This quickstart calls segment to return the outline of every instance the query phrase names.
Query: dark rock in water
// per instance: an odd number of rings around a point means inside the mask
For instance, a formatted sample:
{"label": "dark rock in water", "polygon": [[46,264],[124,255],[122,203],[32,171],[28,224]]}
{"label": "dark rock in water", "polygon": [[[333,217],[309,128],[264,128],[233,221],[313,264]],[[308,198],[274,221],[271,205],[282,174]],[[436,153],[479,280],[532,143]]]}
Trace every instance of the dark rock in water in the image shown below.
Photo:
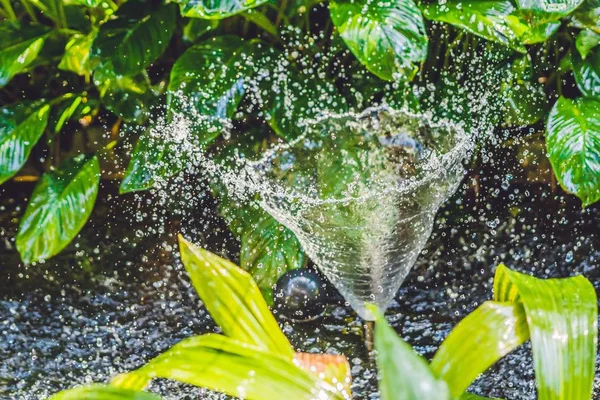
{"label": "dark rock in water", "polygon": [[283,317],[296,321],[311,320],[321,315],[325,309],[326,295],[325,284],[318,274],[308,269],[296,269],[287,272],[278,280],[274,295],[276,312]]}

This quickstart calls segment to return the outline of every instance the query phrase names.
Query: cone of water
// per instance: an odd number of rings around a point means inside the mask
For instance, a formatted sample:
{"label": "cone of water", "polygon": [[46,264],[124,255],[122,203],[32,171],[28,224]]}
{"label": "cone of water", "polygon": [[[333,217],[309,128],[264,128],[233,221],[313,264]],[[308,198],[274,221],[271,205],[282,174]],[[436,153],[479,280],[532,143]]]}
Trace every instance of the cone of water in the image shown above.
{"label": "cone of water", "polygon": [[429,116],[377,107],[358,114],[329,115],[303,123],[301,136],[292,142],[275,147],[262,158],[246,165],[244,179],[259,191],[260,205],[276,219],[295,233],[304,250],[359,315],[366,320],[374,319],[364,305],[372,302],[384,311],[394,297],[426,243],[432,231],[435,216],[440,206],[456,189],[464,174],[463,162],[470,150],[470,140],[460,126],[449,122],[435,121]]}

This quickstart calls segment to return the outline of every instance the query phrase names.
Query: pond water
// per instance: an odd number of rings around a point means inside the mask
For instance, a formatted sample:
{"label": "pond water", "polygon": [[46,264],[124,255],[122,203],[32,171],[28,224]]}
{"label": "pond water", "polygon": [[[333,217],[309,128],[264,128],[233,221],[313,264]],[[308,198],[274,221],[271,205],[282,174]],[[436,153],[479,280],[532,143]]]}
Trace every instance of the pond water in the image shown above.
{"label": "pond water", "polygon": [[[173,199],[162,208],[151,194],[117,196],[117,182],[105,181],[94,214],[77,239],[63,253],[42,265],[22,267],[12,240],[31,185],[12,183],[0,187],[0,399],[37,399],[84,382],[105,381],[115,373],[135,369],[182,338],[217,330],[195,293],[177,256],[176,233],[183,232],[188,239],[220,254],[235,255],[238,247],[221,220],[214,218],[215,205],[201,184],[191,198]],[[479,304],[491,297],[493,268],[499,262],[542,277],[560,277],[582,273],[598,287],[600,280],[600,214],[597,206],[582,210],[578,200],[543,182],[549,181],[549,170],[543,155],[534,156],[541,143],[536,141],[494,151],[502,155],[482,166],[476,166],[455,195],[443,206],[436,219],[434,233],[386,315],[396,330],[421,353],[430,358],[452,327]],[[375,372],[362,343],[361,322],[336,294],[332,294],[325,317],[309,323],[281,323],[297,350],[346,354],[352,366],[355,399],[378,399]],[[530,348],[527,344],[505,358],[477,380],[470,390],[479,394],[510,399],[535,399],[535,387]],[[161,380],[152,383],[150,389],[171,399],[221,398],[200,389]],[[596,380],[595,397],[600,394]]]}

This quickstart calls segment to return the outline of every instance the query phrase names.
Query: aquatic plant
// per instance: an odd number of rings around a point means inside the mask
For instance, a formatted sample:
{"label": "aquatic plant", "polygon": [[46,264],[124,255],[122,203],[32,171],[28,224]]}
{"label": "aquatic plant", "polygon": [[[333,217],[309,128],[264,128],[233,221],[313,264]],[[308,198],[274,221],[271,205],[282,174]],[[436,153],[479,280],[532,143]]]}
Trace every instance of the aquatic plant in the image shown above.
{"label": "aquatic plant", "polygon": [[[327,2],[189,1],[164,2],[95,0],[2,0],[0,12],[0,184],[10,180],[39,180],[39,186],[29,206],[18,234],[17,245],[25,264],[44,260],[60,252],[77,234],[86,221],[100,187],[98,177],[122,178],[121,193],[143,190],[174,181],[193,149],[174,146],[166,135],[185,131],[195,145],[225,155],[233,141],[257,152],[278,137],[286,141],[298,134],[299,122],[324,110],[358,110],[381,101],[433,111],[469,123],[475,113],[490,125],[546,129],[547,149],[556,177],[566,191],[576,194],[586,206],[600,199],[598,164],[600,153],[600,21],[598,0],[555,0],[430,1],[394,0],[389,2],[340,0]],[[283,271],[303,265],[306,259],[293,234],[266,214],[228,202],[221,192],[222,208],[244,249],[252,248],[255,253],[243,252],[242,267],[255,273],[265,294]],[[473,93],[474,86],[464,84],[473,79],[482,84],[481,64],[496,72],[482,93]],[[87,164],[67,161],[82,154],[89,155]],[[236,125],[236,135],[229,137],[226,122]],[[162,125],[149,115],[168,115]],[[187,125],[176,119],[183,111],[188,117]],[[35,243],[48,243],[43,251]],[[430,95],[422,89],[436,87]],[[164,127],[179,121],[175,129]],[[45,223],[30,230],[42,219]],[[481,103],[476,111],[470,106]]]}
{"label": "aquatic plant", "polygon": [[[465,392],[473,381],[496,362],[529,339],[532,344],[539,399],[590,399],[591,395],[597,347],[597,298],[593,285],[582,276],[560,279],[539,279],[513,271],[499,264],[494,281],[494,300],[485,302],[461,321],[441,344],[430,363],[414,352],[412,348],[398,337],[374,304],[369,306],[376,317],[375,343],[380,374],[379,386],[382,400],[447,399],[475,400],[485,398]],[[184,339],[137,370],[116,376],[109,385],[94,384],[64,391],[53,396],[51,400],[90,399],[158,399],[153,395],[141,391],[153,378],[167,378],[224,392],[233,396],[251,399],[341,399],[350,397],[349,366],[344,356],[295,353],[267,306],[251,276],[230,262],[180,238],[180,251],[184,265],[198,294],[221,329],[223,334],[208,334]]]}

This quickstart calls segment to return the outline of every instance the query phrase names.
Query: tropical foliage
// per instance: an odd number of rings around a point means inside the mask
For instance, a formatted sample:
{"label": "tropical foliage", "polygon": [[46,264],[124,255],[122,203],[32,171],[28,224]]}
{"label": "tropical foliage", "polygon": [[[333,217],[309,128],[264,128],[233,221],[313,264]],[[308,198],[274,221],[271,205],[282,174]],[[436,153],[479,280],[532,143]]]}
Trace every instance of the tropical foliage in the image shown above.
{"label": "tropical foliage", "polygon": [[[194,116],[191,141],[196,145],[227,157],[229,147],[243,143],[248,152],[259,152],[271,141],[296,137],[298,120],[315,115],[319,108],[358,109],[380,101],[433,110],[448,117],[471,121],[469,95],[459,90],[471,71],[480,71],[472,62],[477,54],[496,75],[489,88],[488,121],[503,128],[530,127],[522,132],[545,130],[547,152],[559,184],[586,206],[600,200],[600,19],[598,0],[444,0],[393,0],[384,2],[357,0],[269,2],[265,1],[27,0],[1,0],[0,17],[0,185],[10,180],[39,180],[18,232],[17,245],[25,264],[45,260],[63,249],[85,224],[99,189],[100,176],[122,179],[121,193],[145,190],[173,180],[185,163],[186,153],[152,133],[155,113],[173,118],[180,112]],[[303,266],[306,258],[294,236],[269,216],[225,199],[223,191],[214,190],[222,201],[222,211],[244,248],[253,248],[242,257],[242,268],[262,274],[258,282],[265,294],[284,270]],[[254,93],[275,88],[283,67],[291,97],[274,92],[257,104],[250,100]],[[409,82],[420,87],[436,87],[434,96],[416,96]],[[233,139],[223,134],[226,119],[239,128]],[[78,212],[66,210],[68,204],[76,204]]]}
{"label": "tropical foliage", "polygon": [[[458,324],[440,346],[429,364],[396,334],[379,311],[372,305],[371,310],[376,317],[375,342],[380,379],[379,386],[382,400],[474,400],[483,398],[466,392],[472,382],[495,363],[527,340],[531,339],[539,400],[591,399],[597,348],[597,324],[598,310],[596,293],[591,283],[581,276],[562,279],[539,279],[513,271],[499,264],[494,281],[494,300],[485,302]],[[79,387],[56,394],[51,400],[82,399],[154,399],[159,398],[142,391],[153,378],[166,378],[223,392],[233,396],[250,399],[350,399],[349,362],[342,356],[296,353],[276,322],[250,275],[228,261],[186,241],[181,236],[179,240],[182,259],[194,287],[223,334],[208,334],[184,339],[137,370],[116,376],[108,386],[96,385]]]}

